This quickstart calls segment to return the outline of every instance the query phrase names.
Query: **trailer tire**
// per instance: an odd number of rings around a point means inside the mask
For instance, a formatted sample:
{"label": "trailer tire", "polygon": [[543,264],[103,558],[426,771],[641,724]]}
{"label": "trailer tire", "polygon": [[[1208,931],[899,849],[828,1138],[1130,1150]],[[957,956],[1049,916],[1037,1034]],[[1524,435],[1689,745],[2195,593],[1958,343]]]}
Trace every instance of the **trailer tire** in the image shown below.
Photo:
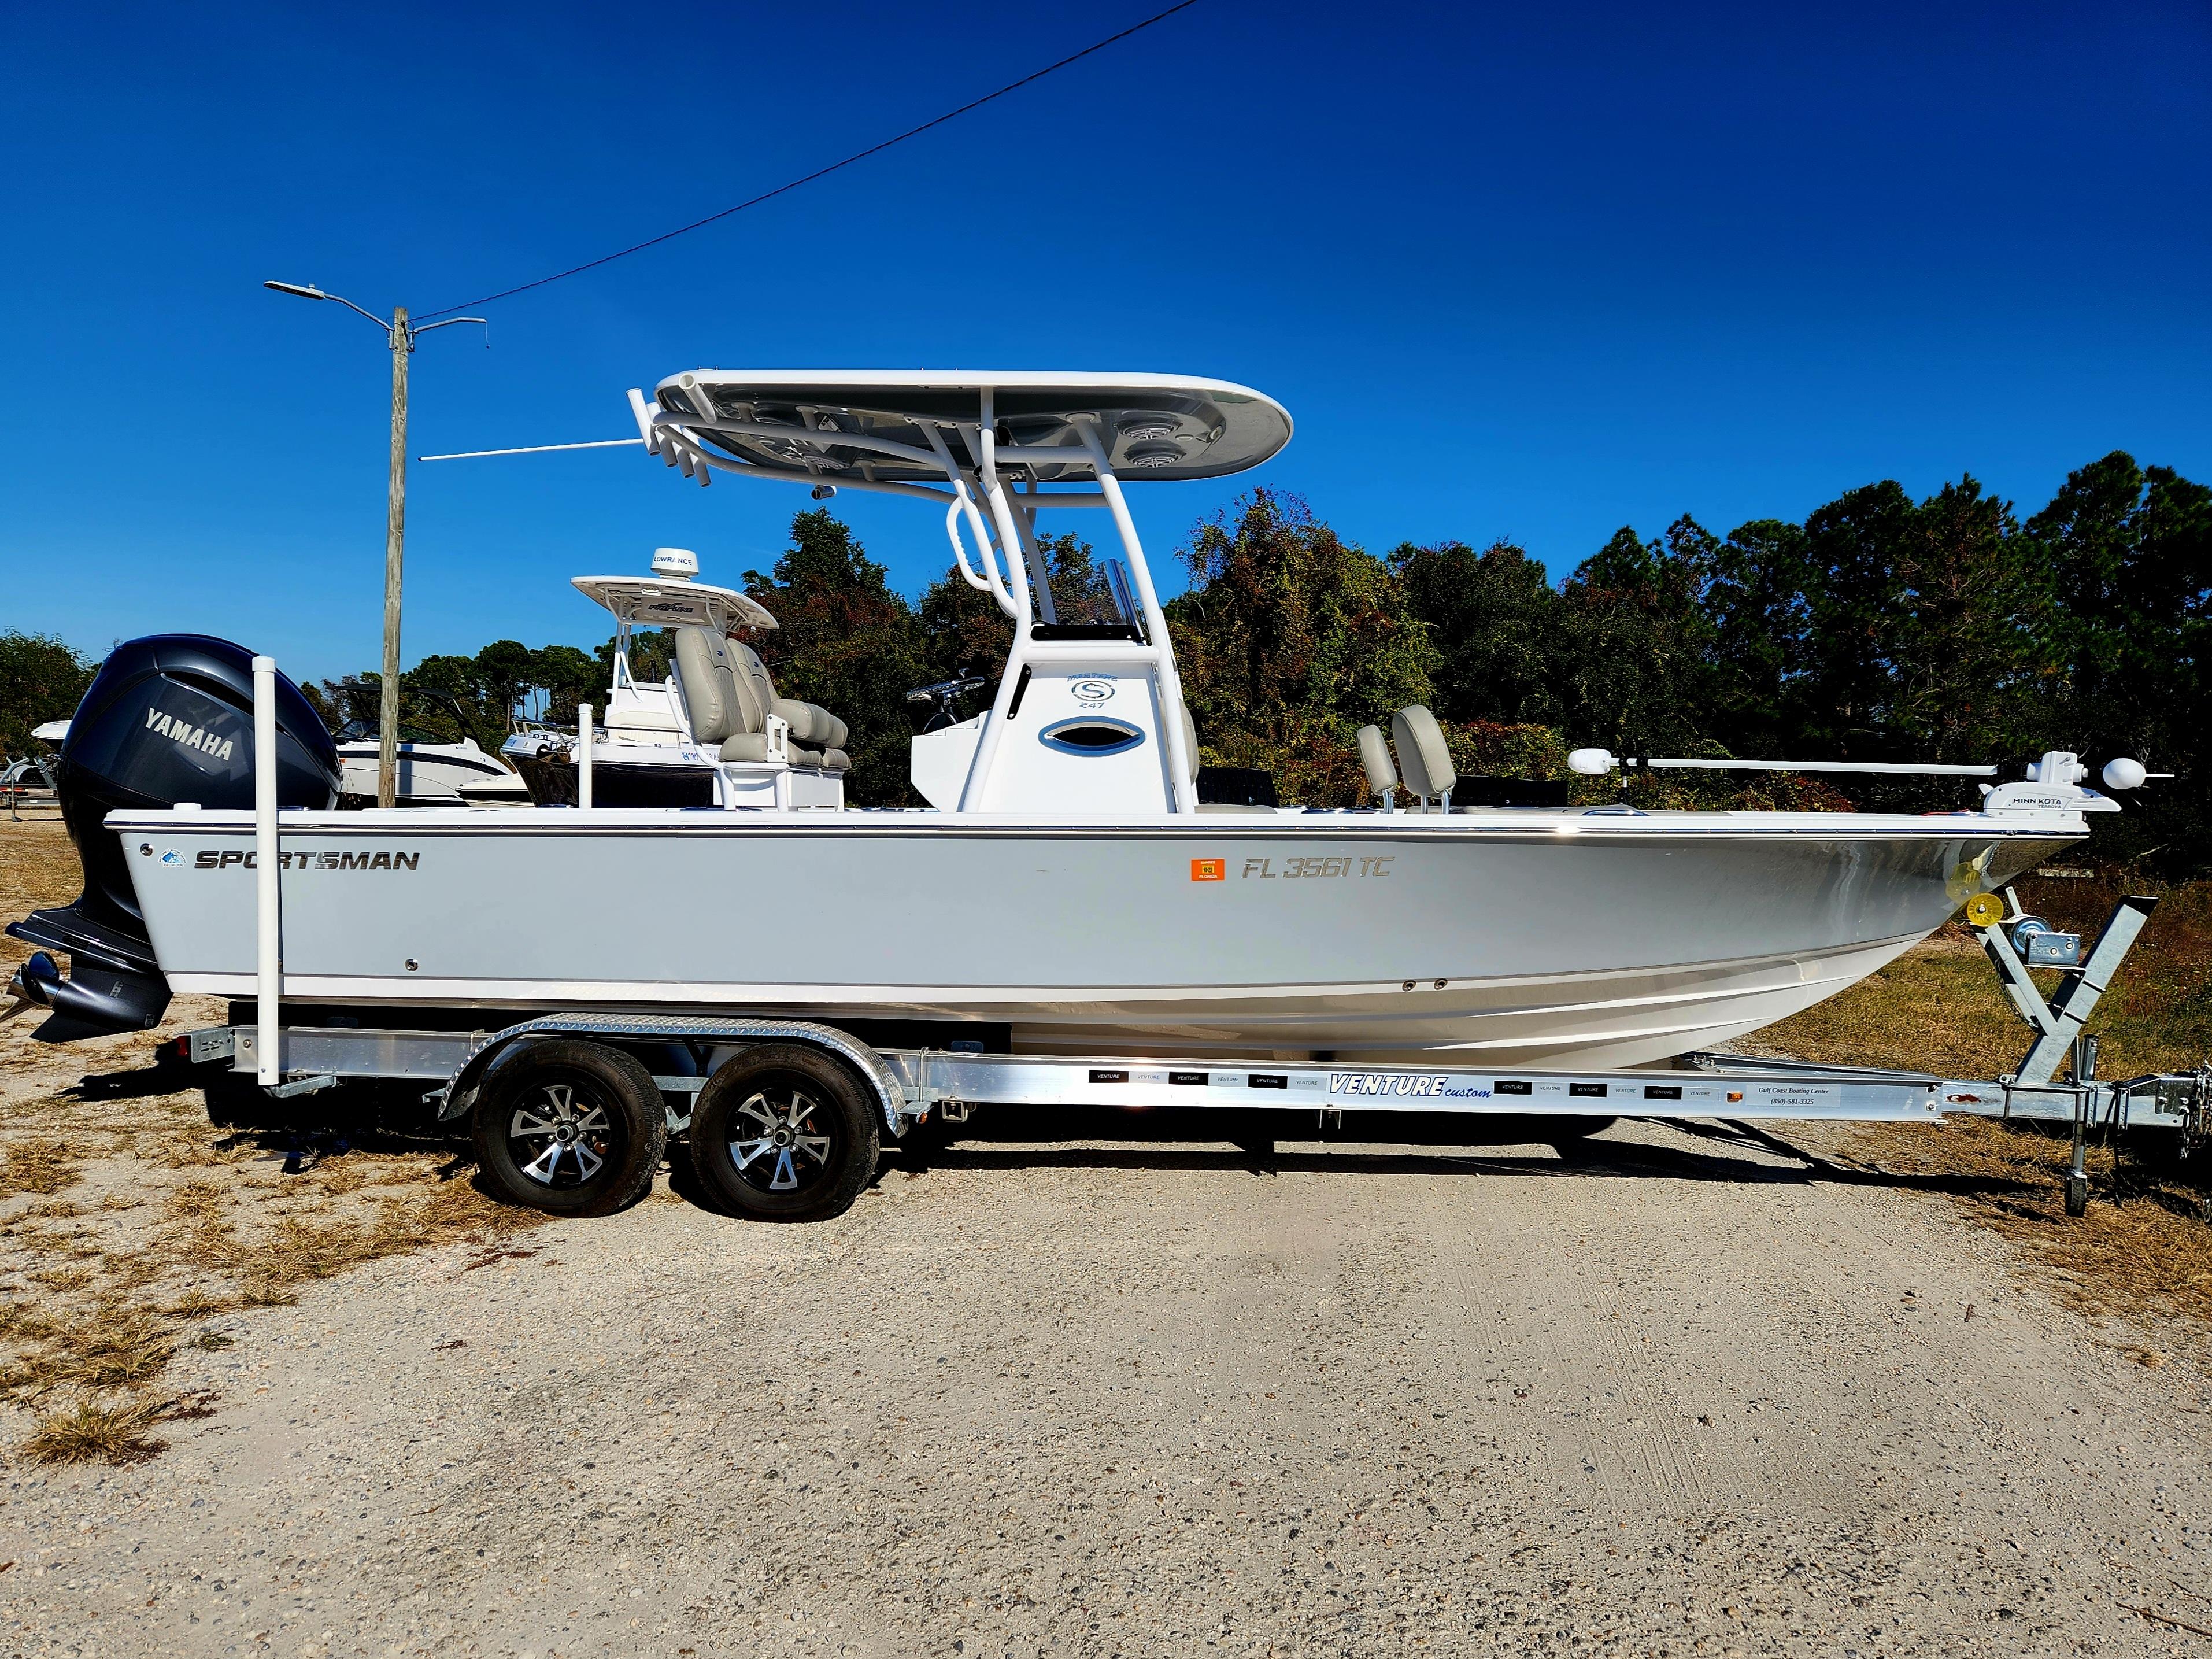
{"label": "trailer tire", "polygon": [[811,1222],[832,1218],[846,1211],[875,1176],[882,1143],[874,1103],[848,1066],[804,1045],[781,1043],[749,1048],[719,1067],[698,1097],[690,1132],[690,1157],[700,1184],[727,1207],[750,1219]]}
{"label": "trailer tire", "polygon": [[471,1121],[473,1147],[488,1186],[507,1202],[558,1214],[594,1216],[617,1212],[648,1191],[665,1150],[667,1113],[653,1079],[633,1056],[603,1044],[572,1039],[549,1039],[528,1043],[495,1068],[484,1083]]}

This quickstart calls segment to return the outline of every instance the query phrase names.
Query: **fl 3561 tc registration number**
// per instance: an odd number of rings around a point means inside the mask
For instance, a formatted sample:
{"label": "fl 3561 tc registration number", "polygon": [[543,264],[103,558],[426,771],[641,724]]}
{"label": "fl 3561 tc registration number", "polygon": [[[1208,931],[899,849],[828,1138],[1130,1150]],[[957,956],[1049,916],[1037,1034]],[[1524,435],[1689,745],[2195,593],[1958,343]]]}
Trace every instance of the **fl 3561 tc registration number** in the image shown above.
{"label": "fl 3561 tc registration number", "polygon": [[[1326,879],[1389,877],[1395,855],[1287,857],[1280,861],[1281,868],[1273,857],[1253,857],[1243,860],[1241,873],[1243,879]],[[1227,860],[1192,860],[1191,878],[1194,881],[1217,881],[1227,878]]]}

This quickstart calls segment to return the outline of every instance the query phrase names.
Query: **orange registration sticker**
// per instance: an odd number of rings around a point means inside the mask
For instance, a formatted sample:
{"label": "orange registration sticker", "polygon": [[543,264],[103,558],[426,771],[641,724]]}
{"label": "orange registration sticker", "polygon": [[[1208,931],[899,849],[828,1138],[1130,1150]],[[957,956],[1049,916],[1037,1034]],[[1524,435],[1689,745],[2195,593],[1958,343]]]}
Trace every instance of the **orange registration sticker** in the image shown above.
{"label": "orange registration sticker", "polygon": [[1225,881],[1225,860],[1219,859],[1193,859],[1190,864],[1190,879],[1194,882]]}

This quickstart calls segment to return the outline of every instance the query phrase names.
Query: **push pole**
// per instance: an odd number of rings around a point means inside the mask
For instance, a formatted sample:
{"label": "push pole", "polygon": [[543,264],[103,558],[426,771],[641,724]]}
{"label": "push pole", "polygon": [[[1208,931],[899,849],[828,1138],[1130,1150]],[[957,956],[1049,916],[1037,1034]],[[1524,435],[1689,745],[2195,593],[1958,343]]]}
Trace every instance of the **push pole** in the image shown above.
{"label": "push pole", "polygon": [[378,806],[387,809],[396,805],[399,689],[408,380],[408,361],[415,344],[405,307],[396,307],[389,333],[392,365],[386,556],[380,714]]}
{"label": "push pole", "polygon": [[258,655],[252,661],[253,698],[257,951],[257,1081],[265,1088],[281,1082],[278,1025],[282,969],[281,963],[280,867],[277,826],[277,769],[274,659]]}

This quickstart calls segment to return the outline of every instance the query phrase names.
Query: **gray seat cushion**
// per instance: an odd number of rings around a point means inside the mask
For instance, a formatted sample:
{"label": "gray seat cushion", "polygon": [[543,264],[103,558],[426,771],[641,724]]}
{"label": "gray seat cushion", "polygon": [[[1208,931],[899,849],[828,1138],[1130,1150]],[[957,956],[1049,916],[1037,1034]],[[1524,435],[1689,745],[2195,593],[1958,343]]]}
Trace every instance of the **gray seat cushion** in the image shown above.
{"label": "gray seat cushion", "polygon": [[677,629],[675,656],[678,676],[695,740],[706,746],[746,728],[736,703],[734,684],[725,664],[721,637],[705,627],[686,627]]}
{"label": "gray seat cushion", "polygon": [[771,706],[771,712],[788,723],[793,736],[805,742],[827,747],[842,747],[850,736],[844,722],[818,705],[777,696]]}
{"label": "gray seat cushion", "polygon": [[1400,709],[1393,717],[1392,732],[1400,771],[1409,791],[1425,799],[1449,795],[1457,780],[1444,738],[1431,712],[1425,706],[1414,705]]}
{"label": "gray seat cushion", "polygon": [[[767,733],[740,733],[724,740],[719,750],[720,758],[725,762],[763,763],[770,759]],[[841,771],[850,769],[850,761],[842,750],[823,750],[804,747],[795,742],[787,742],[787,753],[789,765]]]}
{"label": "gray seat cushion", "polygon": [[1361,727],[1357,734],[1358,748],[1368,787],[1376,795],[1380,796],[1401,787],[1396,769],[1382,733],[1377,726],[1370,725]]}

